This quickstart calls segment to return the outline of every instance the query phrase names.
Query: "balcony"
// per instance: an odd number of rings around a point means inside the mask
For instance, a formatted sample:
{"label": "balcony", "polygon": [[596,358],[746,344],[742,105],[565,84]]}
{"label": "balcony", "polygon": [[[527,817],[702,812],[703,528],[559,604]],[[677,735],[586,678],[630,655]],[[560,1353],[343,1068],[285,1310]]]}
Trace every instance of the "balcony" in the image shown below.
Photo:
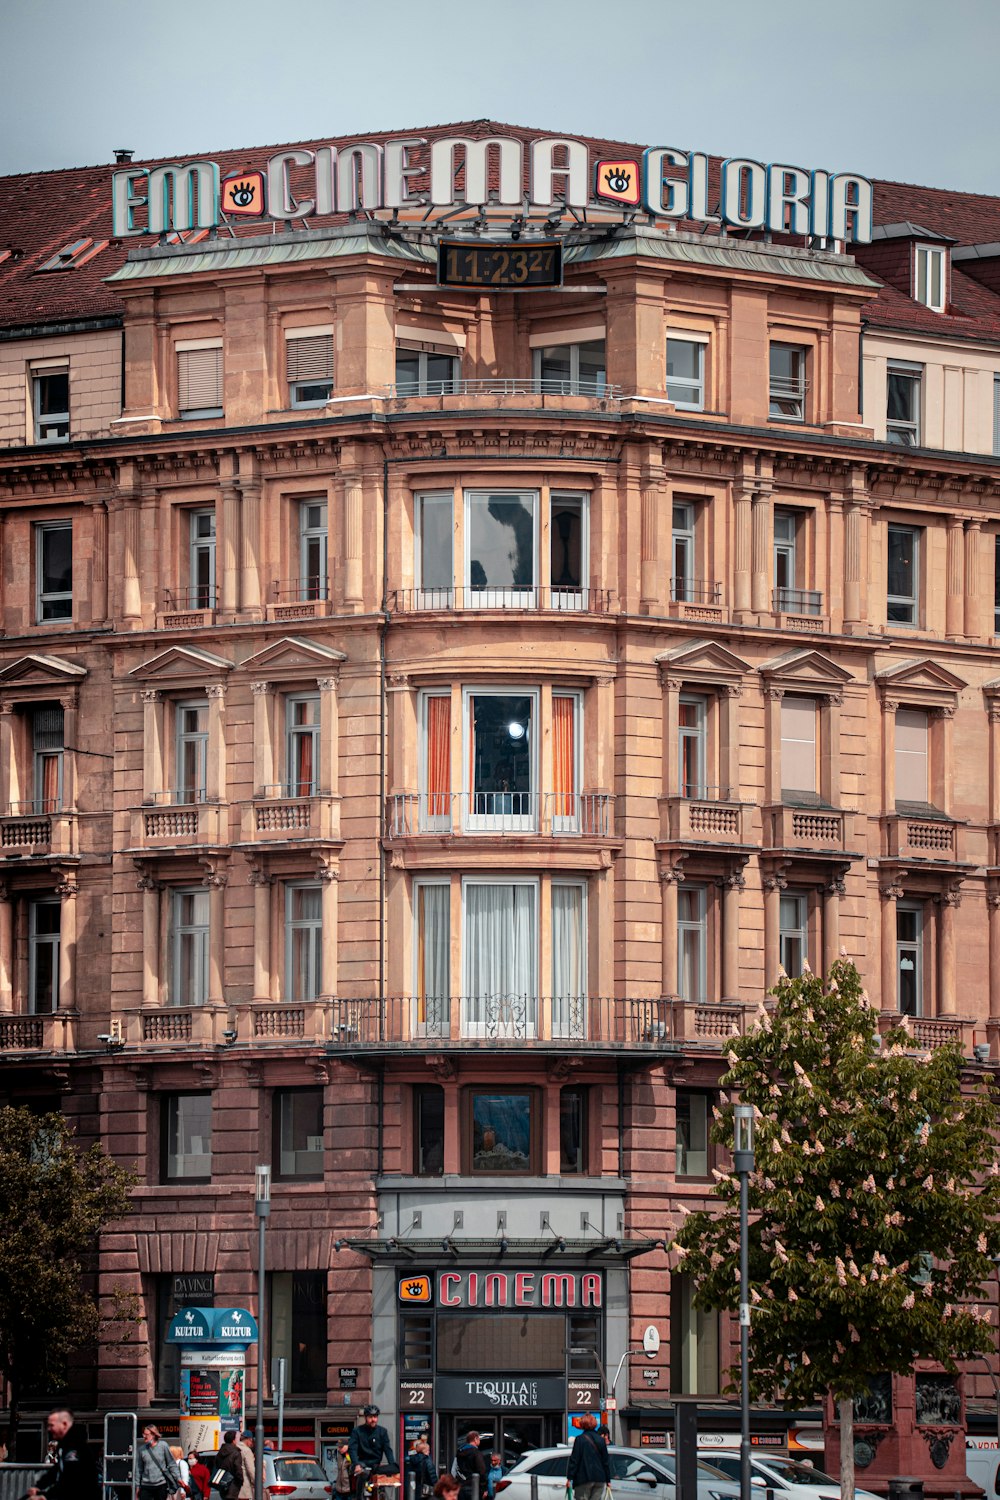
{"label": "balcony", "polygon": [[271,583],[267,611],[269,620],[291,621],[326,617],[330,612],[330,590],[327,580],[311,576],[287,580],[275,580]]}
{"label": "balcony", "polygon": [[750,842],[750,817],[752,806],[730,796],[730,789],[704,787],[705,796],[693,797],[675,796],[660,799],[661,813],[661,838],[663,842],[703,845],[744,845]]}
{"label": "balcony", "polygon": [[708,621],[723,621],[725,616],[722,600],[721,584],[715,581],[674,576],[670,581],[670,617]]}
{"label": "balcony", "polygon": [[776,622],[779,628],[823,635],[829,628],[829,620],[823,613],[823,594],[819,591],[782,587],[774,590],[772,596],[772,610],[777,618]]}
{"label": "balcony", "polygon": [[494,377],[482,379],[401,380],[384,387],[386,399],[392,401],[425,401],[429,410],[437,410],[452,397],[501,399],[529,398],[532,406],[544,408],[554,399],[559,401],[569,398],[585,401],[587,405],[620,403],[623,392],[621,386],[607,383],[604,379],[584,378],[575,379],[518,377]]}
{"label": "balcony", "polygon": [[236,1048],[245,1043],[262,1044],[321,1043],[328,1037],[329,999],[309,1002],[252,1002],[228,1006],[166,1006],[133,1010],[122,1013],[124,1045],[140,1049],[174,1048],[194,1046]]}
{"label": "balcony", "polygon": [[197,628],[212,625],[215,621],[218,604],[218,595],[215,590],[202,587],[169,589],[164,592],[157,615],[158,628],[169,629]]}
{"label": "balcony", "polygon": [[489,610],[510,610],[515,609],[608,615],[612,612],[614,597],[611,590],[578,587],[535,586],[521,587],[458,587],[404,589],[389,591],[388,608],[391,614],[439,611]]}
{"label": "balcony", "polygon": [[958,861],[958,823],[942,815],[935,817],[898,813],[884,817],[886,857],[908,861],[943,863]]}
{"label": "balcony", "polygon": [[403,792],[388,796],[385,817],[385,838],[398,839],[431,835],[444,836],[461,835],[614,838],[614,795],[606,792],[563,793],[483,792],[458,794]]}
{"label": "balcony", "polygon": [[56,855],[61,856],[76,855],[78,851],[77,813],[56,807],[53,803],[41,800],[12,803],[7,814],[0,817],[0,854],[24,856]]}
{"label": "balcony", "polygon": [[347,1052],[393,1050],[437,1052],[446,1049],[495,1051],[504,1047],[572,1052],[584,1047],[610,1052],[654,1052],[670,1046],[670,1002],[659,999],[627,999],[584,997],[547,998],[520,994],[483,997],[435,997],[339,998],[331,1001],[330,1049]]}
{"label": "balcony", "polygon": [[313,840],[338,840],[340,836],[340,798],[329,794],[313,793],[295,796],[284,783],[262,787],[249,805],[244,806],[241,812],[241,842],[254,844],[283,843]]}
{"label": "balcony", "polygon": [[178,846],[216,845],[228,839],[228,807],[216,801],[208,801],[203,791],[159,791],[140,807],[131,809],[131,846],[135,849],[169,849]]}
{"label": "balcony", "polygon": [[842,810],[830,807],[807,807],[779,804],[763,808],[763,820],[765,847],[823,853],[844,851],[849,828],[848,819]]}
{"label": "balcony", "polygon": [[0,1053],[25,1052],[70,1052],[75,1050],[77,1017],[57,1012],[52,1014],[38,1015],[0,1015]]}

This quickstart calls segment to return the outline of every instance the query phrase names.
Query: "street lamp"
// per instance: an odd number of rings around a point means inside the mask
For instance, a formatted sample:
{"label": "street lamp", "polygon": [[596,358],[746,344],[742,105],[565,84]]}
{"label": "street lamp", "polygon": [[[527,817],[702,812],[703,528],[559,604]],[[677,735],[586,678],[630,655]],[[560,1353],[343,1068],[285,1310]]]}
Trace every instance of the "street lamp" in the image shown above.
{"label": "street lamp", "polygon": [[255,1429],[254,1500],[263,1500],[264,1432],[265,1326],[265,1231],[270,1209],[271,1165],[257,1165],[255,1169],[255,1212],[258,1222],[258,1273],[257,1302],[258,1312],[257,1399]]}
{"label": "street lamp", "polygon": [[754,1168],[754,1113],[752,1105],[738,1104],[734,1107],[734,1168],[739,1178],[740,1242],[740,1293],[739,1314],[740,1336],[740,1411],[741,1427],[740,1450],[740,1500],[751,1500],[749,1381],[749,1332],[750,1324],[748,1222],[748,1179]]}

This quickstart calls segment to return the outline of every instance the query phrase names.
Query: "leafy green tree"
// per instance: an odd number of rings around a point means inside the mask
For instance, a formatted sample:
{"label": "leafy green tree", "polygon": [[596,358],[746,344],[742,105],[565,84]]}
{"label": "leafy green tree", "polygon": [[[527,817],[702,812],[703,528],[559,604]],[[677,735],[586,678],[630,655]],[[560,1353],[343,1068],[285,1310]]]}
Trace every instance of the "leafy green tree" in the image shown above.
{"label": "leafy green tree", "polygon": [[58,1113],[39,1115],[24,1107],[0,1107],[0,1177],[6,1205],[0,1224],[0,1372],[10,1391],[10,1446],[13,1453],[21,1399],[26,1391],[57,1390],[64,1379],[68,1360],[79,1348],[109,1339],[126,1340],[137,1318],[133,1298],[116,1295],[102,1311],[92,1290],[94,1259],[100,1233],[107,1225],[128,1215],[135,1175],[113,1161],[97,1143],[84,1151],[77,1148],[70,1124]]}
{"label": "leafy green tree", "polygon": [[[748,1182],[751,1395],[805,1404],[830,1393],[840,1407],[842,1495],[854,1497],[853,1402],[883,1372],[908,1373],[916,1359],[935,1360],[946,1368],[996,1347],[987,1312],[977,1304],[1000,1247],[1000,1177],[996,1161],[1000,1108],[993,1079],[963,1083],[963,1058],[957,1045],[921,1052],[905,1023],[879,1038],[878,1023],[852,963],[836,963],[826,983],[810,973],[777,984],[773,1011],[761,1006],[755,1027],[731,1043],[723,1084],[755,1111],[755,1170]],[[739,1303],[739,1184],[734,1174],[716,1171],[719,1213],[696,1212],[686,1219],[674,1243],[682,1270],[693,1277],[699,1307],[737,1310]],[[713,1139],[733,1149],[733,1102],[717,1110]]]}

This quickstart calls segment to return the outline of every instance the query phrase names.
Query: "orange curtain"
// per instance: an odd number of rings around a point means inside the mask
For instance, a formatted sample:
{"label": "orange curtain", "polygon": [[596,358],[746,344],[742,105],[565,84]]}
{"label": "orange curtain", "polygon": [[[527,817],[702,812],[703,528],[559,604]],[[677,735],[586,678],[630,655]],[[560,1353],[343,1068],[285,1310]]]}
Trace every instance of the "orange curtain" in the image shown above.
{"label": "orange curtain", "polygon": [[59,758],[55,755],[47,755],[41,758],[41,801],[40,812],[49,813],[56,811],[58,807],[59,777]]}
{"label": "orange curtain", "polygon": [[300,796],[312,796],[314,788],[314,768],[313,763],[314,739],[311,734],[299,734],[297,738],[297,763],[293,795]]}
{"label": "orange curtain", "polygon": [[553,739],[554,817],[569,818],[575,814],[574,799],[575,788],[574,783],[574,714],[575,704],[573,698],[562,696],[553,696],[552,704],[553,720]]}
{"label": "orange curtain", "polygon": [[432,818],[446,817],[449,809],[450,779],[450,737],[451,702],[450,697],[430,697],[427,701],[427,780],[428,816]]}

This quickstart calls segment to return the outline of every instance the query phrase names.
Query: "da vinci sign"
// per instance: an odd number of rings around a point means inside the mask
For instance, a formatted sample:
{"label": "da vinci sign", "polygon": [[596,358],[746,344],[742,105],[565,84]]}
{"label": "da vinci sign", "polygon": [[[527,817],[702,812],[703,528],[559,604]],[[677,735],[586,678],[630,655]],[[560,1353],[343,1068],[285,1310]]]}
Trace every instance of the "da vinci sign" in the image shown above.
{"label": "da vinci sign", "polygon": [[[465,205],[524,210],[526,187],[528,211],[547,213],[560,204],[579,211],[597,204],[642,208],[656,221],[690,221],[864,243],[872,238],[873,186],[865,177],[732,157],[721,164],[718,190],[709,191],[709,157],[703,153],[659,146],[646,149],[640,157],[593,160],[585,142],[563,137],[428,138],[413,136],[379,142],[355,141],[313,149],[291,148],[272,155],[262,168],[223,176],[214,160],[128,167],[113,174],[113,234],[117,238],[214,227],[232,219],[307,220],[315,216],[364,210],[402,214],[419,208],[446,211]],[[462,187],[455,186],[461,168]]]}

